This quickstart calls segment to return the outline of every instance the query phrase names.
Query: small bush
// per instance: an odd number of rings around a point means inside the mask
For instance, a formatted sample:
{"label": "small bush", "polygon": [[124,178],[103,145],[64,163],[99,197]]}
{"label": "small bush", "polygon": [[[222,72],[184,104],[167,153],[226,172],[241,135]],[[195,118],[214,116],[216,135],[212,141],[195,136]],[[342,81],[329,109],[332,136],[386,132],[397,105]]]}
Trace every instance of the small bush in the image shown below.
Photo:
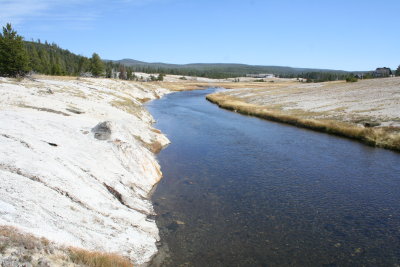
{"label": "small bush", "polygon": [[357,82],[358,80],[358,78],[354,76],[349,76],[346,78],[346,82]]}
{"label": "small bush", "polygon": [[0,254],[3,254],[6,250],[8,246],[8,244],[4,243],[0,243]]}
{"label": "small bush", "polygon": [[161,73],[160,73],[157,78],[157,81],[163,81],[165,76],[165,74]]}

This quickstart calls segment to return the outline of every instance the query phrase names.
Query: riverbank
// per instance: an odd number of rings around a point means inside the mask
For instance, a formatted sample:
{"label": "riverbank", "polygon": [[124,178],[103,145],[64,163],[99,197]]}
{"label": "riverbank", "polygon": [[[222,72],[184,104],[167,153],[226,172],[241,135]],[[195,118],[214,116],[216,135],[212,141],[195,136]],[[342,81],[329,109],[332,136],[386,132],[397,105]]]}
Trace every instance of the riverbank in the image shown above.
{"label": "riverbank", "polygon": [[[128,258],[136,267],[147,263],[157,251],[156,243],[159,239],[158,229],[154,220],[155,215],[149,194],[162,175],[154,154],[170,142],[162,133],[151,126],[154,120],[143,106],[144,101],[159,98],[170,91],[157,84],[139,83],[107,79],[38,76],[20,81],[14,79],[0,78],[0,180],[0,225],[33,235],[38,238],[43,238],[60,246],[83,248],[87,250],[118,254]],[[9,242],[10,238],[2,234],[0,238],[0,262],[13,263],[32,260],[32,264],[38,264],[38,259],[30,255],[28,249],[18,248],[18,242]],[[46,252],[41,257],[52,259],[52,254]],[[12,254],[14,250],[23,251],[21,255]]]}
{"label": "riverbank", "polygon": [[327,133],[348,137],[365,143],[374,146],[400,151],[400,91],[400,78],[394,78],[365,80],[355,83],[337,82],[305,84],[296,82],[288,83],[265,83],[263,88],[249,88],[230,90],[209,95],[207,99],[223,108],[236,111],[243,114],[286,123]]}

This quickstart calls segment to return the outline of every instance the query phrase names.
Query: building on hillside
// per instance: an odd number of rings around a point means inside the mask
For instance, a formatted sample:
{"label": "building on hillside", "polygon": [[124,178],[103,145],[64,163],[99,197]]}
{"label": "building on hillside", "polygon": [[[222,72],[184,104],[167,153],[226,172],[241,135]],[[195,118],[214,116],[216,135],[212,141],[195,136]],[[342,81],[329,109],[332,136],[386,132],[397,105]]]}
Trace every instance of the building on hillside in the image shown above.
{"label": "building on hillside", "polygon": [[246,77],[257,78],[273,78],[276,76],[273,74],[246,74]]}
{"label": "building on hillside", "polygon": [[373,72],[373,76],[376,78],[379,78],[388,77],[392,76],[392,72],[390,68],[384,67],[382,68],[378,68]]}

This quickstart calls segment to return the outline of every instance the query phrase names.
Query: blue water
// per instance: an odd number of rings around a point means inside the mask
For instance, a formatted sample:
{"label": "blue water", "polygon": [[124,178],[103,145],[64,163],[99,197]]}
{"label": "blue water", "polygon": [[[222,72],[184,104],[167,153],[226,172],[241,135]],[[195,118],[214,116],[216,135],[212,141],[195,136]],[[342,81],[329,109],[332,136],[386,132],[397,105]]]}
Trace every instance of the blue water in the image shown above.
{"label": "blue water", "polygon": [[207,90],[182,92],[171,94],[148,104],[148,108],[157,121],[156,127],[163,131],[173,143],[158,155],[164,176],[153,196],[162,244],[169,249],[162,266],[400,266],[400,154],[386,150],[370,147],[351,140],[246,116],[221,109],[205,100],[205,96],[214,90]]}

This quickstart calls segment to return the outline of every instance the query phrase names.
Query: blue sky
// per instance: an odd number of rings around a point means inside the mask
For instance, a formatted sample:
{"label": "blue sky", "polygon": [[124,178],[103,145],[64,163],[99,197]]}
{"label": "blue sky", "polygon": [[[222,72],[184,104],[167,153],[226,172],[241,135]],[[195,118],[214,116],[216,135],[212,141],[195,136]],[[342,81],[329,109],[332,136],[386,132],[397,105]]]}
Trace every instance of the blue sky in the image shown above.
{"label": "blue sky", "polygon": [[385,66],[396,68],[400,63],[400,18],[400,0],[375,1],[367,0],[263,0],[136,0],[111,0],[107,1],[83,0],[0,0],[0,24],[11,22],[16,30],[28,40],[32,38],[53,42],[75,53],[90,57],[96,51],[103,59],[115,59],[130,58],[151,62],[186,63],[237,63],[354,70],[368,70]]}

